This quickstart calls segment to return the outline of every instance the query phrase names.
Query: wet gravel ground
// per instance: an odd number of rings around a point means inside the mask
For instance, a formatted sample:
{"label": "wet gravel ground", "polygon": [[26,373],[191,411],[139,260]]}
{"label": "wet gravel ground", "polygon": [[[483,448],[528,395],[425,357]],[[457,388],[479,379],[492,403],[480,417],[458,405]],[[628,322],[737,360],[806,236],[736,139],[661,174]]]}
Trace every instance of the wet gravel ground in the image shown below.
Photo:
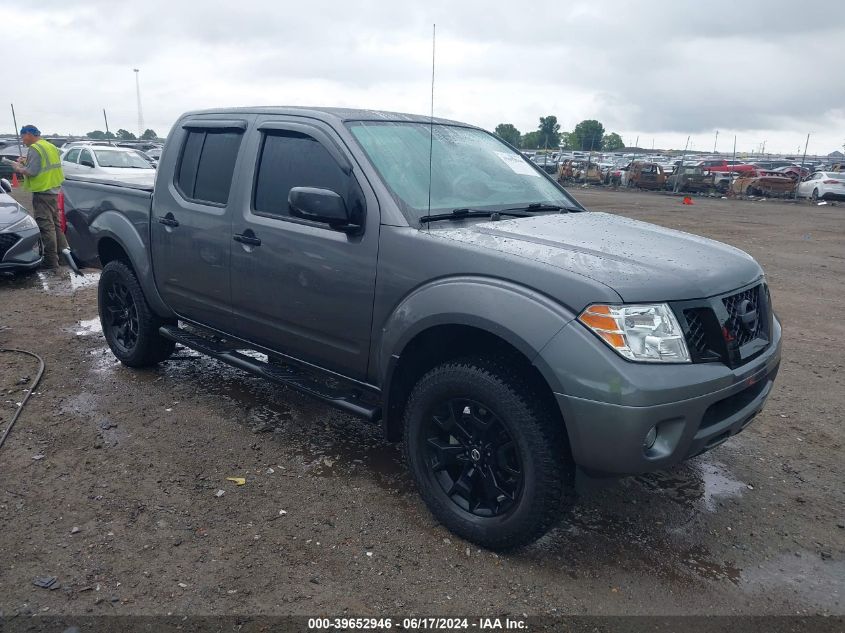
{"label": "wet gravel ground", "polygon": [[[42,354],[48,367],[43,380],[0,454],[0,610],[5,614],[216,614],[220,613],[370,615],[447,614],[753,614],[844,613],[845,511],[843,488],[843,353],[845,298],[845,207],[696,198],[694,206],[682,206],[678,198],[646,193],[576,189],[576,196],[593,210],[605,210],[726,241],[750,252],[767,270],[785,337],[783,368],[767,408],[745,432],[709,453],[663,473],[611,481],[579,480],[580,502],[555,530],[531,547],[504,556],[478,550],[436,524],[414,492],[396,447],[382,442],[377,429],[302,396],[183,350],[155,370],[134,371],[117,364],[106,347],[96,316],[96,270],[77,281],[68,274],[0,277],[0,347],[22,347]],[[37,367],[24,357],[0,353],[0,418],[4,427]],[[57,576],[53,590],[35,587],[33,578]],[[226,478],[244,477],[244,486]]]}

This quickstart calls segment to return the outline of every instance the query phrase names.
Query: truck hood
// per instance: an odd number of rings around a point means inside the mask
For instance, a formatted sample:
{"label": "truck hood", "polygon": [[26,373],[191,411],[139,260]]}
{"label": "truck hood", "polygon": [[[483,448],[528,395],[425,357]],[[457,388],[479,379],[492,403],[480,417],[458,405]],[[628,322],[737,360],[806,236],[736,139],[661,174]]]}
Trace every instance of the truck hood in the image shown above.
{"label": "truck hood", "polygon": [[[716,241],[611,214],[596,212],[562,213],[525,218],[478,223],[459,228],[445,228],[432,231],[432,235],[532,260],[584,276],[613,289],[626,302],[674,301],[706,297],[726,292],[750,283],[762,276],[763,270],[750,255],[738,249]],[[552,289],[541,289],[554,295],[558,294]]]}

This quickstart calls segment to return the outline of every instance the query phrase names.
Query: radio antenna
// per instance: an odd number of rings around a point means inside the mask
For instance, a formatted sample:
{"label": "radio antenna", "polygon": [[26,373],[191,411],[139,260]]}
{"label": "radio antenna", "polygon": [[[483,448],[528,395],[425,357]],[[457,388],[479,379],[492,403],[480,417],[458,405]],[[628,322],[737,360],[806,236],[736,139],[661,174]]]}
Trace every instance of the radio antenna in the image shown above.
{"label": "radio antenna", "polygon": [[434,104],[435,59],[436,33],[436,24],[433,24],[432,47],[432,65],[431,88],[430,123],[430,141],[429,164],[429,176],[428,199],[428,213],[430,216],[431,210],[432,171],[433,153],[433,126]]}

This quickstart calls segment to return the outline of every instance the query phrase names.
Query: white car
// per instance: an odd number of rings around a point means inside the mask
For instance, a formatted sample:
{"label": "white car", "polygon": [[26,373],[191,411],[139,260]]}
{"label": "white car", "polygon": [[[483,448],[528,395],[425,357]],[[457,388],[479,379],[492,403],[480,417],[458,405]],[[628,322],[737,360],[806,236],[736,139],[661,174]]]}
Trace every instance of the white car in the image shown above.
{"label": "white car", "polygon": [[102,180],[150,184],[154,182],[156,171],[147,159],[136,150],[125,148],[96,145],[86,145],[69,148],[62,156],[62,167],[65,175],[90,177]]}
{"label": "white car", "polygon": [[824,172],[818,171],[813,173],[804,180],[799,183],[796,193],[797,197],[808,197],[814,200],[822,199],[827,200],[832,199],[845,200],[845,173],[829,172]]}

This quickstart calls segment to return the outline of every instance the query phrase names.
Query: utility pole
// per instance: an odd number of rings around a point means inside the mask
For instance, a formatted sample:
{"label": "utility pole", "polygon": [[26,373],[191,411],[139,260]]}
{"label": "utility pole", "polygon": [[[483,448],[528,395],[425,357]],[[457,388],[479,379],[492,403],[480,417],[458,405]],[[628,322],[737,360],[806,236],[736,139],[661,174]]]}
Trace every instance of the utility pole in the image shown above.
{"label": "utility pole", "polygon": [[717,145],[719,132],[717,129],[715,133],[714,148],[713,153],[716,154],[717,152]]}
{"label": "utility pole", "polygon": [[110,133],[109,129],[107,116],[105,108],[104,107],[103,112],[103,113],[106,131],[106,140],[108,141],[109,145],[112,145]]}
{"label": "utility pole", "polygon": [[133,70],[135,74],[136,82],[137,113],[138,117],[138,138],[140,139],[143,134],[144,130],[144,125],[142,111],[140,91],[139,80],[139,68],[134,68]]}
{"label": "utility pole", "polygon": [[[808,146],[810,135],[810,133],[808,133],[802,158],[801,166],[801,170],[799,176],[799,183],[803,177],[804,166],[807,153]],[[796,199],[797,197],[797,193],[798,185],[796,185]]]}
{"label": "utility pole", "polygon": [[13,119],[13,123],[16,135],[18,148],[19,152],[19,156],[23,156],[22,147],[19,128],[18,128],[16,120],[16,116],[13,103],[11,106],[12,115]]}
{"label": "utility pole", "polygon": [[[687,149],[689,147],[690,137],[688,136],[682,156],[678,171],[679,175],[683,171],[684,163],[685,158]],[[673,193],[677,193],[679,184],[681,179],[677,177],[676,178],[673,188]]]}
{"label": "utility pole", "polygon": [[[729,180],[727,195],[732,197],[733,193],[732,185],[733,183],[732,172],[730,170],[728,178]],[[736,165],[736,134],[734,138],[733,149],[733,156],[731,166]]]}

